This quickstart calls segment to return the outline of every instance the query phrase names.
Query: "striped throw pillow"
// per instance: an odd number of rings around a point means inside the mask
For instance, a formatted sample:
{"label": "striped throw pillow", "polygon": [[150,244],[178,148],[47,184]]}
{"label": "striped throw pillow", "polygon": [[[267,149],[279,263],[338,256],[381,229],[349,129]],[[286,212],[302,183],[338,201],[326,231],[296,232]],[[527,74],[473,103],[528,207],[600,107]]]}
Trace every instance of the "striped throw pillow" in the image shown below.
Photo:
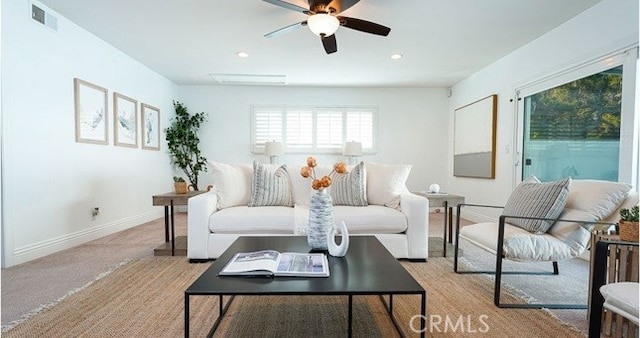
{"label": "striped throw pillow", "polygon": [[332,183],[330,192],[334,205],[363,206],[368,206],[366,195],[366,175],[364,162],[361,162],[349,172],[345,174],[334,173],[331,175]]}
{"label": "striped throw pillow", "polygon": [[248,207],[265,206],[292,206],[293,202],[291,188],[291,180],[286,165],[278,167],[266,166],[254,160],[253,165],[253,175],[251,195]]}
{"label": "striped throw pillow", "polygon": [[[534,175],[518,185],[509,198],[504,208],[503,215],[527,217],[531,217],[555,219],[559,217],[563,210],[568,198],[571,179],[567,178],[555,181],[541,183]],[[512,218],[507,218],[505,222],[519,227],[536,234],[542,234],[547,232],[556,221],[536,220]]]}

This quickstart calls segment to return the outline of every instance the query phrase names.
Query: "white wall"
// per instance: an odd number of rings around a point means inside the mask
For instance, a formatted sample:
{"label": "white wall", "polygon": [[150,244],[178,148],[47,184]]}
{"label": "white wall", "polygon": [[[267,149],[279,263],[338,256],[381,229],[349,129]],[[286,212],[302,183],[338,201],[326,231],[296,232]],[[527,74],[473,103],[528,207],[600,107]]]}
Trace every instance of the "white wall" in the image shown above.
{"label": "white wall", "polygon": [[[638,43],[638,0],[604,0],[560,26],[454,86],[450,106],[449,140],[453,140],[453,110],[491,94],[498,94],[496,179],[492,180],[452,177],[452,165],[453,144],[449,143],[448,170],[448,183],[454,192],[465,195],[467,202],[504,205],[516,182],[514,168],[515,163],[513,150],[515,146],[516,130],[515,120],[516,108],[514,103],[508,101],[514,97],[515,89],[536,79],[556,73],[578,64],[604,55],[630,45]],[[481,218],[487,215],[496,216],[489,213],[485,214],[479,212],[476,217]]]}
{"label": "white wall", "polygon": [[[447,90],[443,88],[436,89],[424,88],[338,88],[280,87],[202,86],[180,86],[179,91],[181,100],[192,113],[203,111],[209,114],[209,121],[202,127],[201,140],[203,155],[210,160],[233,163],[249,163],[255,159],[265,162],[270,161],[263,155],[251,155],[250,150],[250,108],[251,104],[350,105],[378,106],[377,154],[363,156],[363,160],[390,164],[411,163],[413,167],[407,185],[411,191],[426,190],[431,183],[440,182],[444,191],[447,187],[444,183],[446,178],[445,163],[447,147],[448,101]],[[278,162],[288,164],[297,171],[305,162],[307,154],[297,155],[288,154]],[[343,156],[317,155],[320,164],[332,165],[336,160],[347,161]],[[206,172],[201,178],[201,187],[211,183],[210,177]]]}
{"label": "white wall", "polygon": [[[177,86],[41,4],[36,4],[58,17],[57,33],[31,20],[29,3],[25,0],[2,1],[2,123],[3,153],[2,183],[3,205],[3,266],[10,266],[91,240],[162,216],[162,208],[151,206],[151,195],[172,190],[172,171],[163,141],[161,152],[113,146],[112,116],[109,115],[109,145],[75,143],[73,78],[77,77],[108,89],[110,114],[113,103],[111,94],[115,91],[160,108],[163,129],[173,114],[172,100],[177,98]],[[90,211],[93,206],[100,206],[100,215],[92,221]],[[164,238],[163,229],[158,229],[158,243]]]}

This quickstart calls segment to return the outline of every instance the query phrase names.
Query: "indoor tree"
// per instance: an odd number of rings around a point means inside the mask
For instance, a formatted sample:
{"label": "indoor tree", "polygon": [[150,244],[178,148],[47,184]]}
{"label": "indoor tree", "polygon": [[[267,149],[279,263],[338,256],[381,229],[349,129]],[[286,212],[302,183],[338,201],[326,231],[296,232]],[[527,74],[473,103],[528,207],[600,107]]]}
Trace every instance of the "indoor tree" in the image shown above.
{"label": "indoor tree", "polygon": [[202,156],[199,147],[199,142],[198,131],[203,122],[207,120],[207,114],[202,112],[192,115],[190,115],[186,107],[178,101],[173,102],[176,115],[172,120],[170,127],[165,129],[166,137],[168,144],[168,150],[171,157],[171,163],[184,171],[193,189],[198,191],[198,176],[200,172],[207,170],[206,165],[206,158]]}

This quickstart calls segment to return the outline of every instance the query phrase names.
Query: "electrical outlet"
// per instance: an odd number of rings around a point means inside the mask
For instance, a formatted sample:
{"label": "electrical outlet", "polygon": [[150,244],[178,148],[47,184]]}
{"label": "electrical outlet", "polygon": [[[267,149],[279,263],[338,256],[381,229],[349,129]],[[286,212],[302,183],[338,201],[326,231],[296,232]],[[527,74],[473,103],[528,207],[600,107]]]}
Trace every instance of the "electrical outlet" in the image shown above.
{"label": "electrical outlet", "polygon": [[95,220],[97,216],[98,216],[100,212],[99,207],[94,207],[91,212],[92,216],[92,219]]}

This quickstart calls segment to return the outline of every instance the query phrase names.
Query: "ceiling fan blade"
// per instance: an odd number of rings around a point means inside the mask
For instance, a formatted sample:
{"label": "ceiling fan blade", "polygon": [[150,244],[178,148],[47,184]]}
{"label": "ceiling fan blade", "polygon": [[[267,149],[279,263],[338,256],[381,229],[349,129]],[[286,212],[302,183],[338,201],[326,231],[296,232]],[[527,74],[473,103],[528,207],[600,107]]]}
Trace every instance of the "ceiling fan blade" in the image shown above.
{"label": "ceiling fan blade", "polygon": [[333,34],[329,36],[323,36],[321,37],[322,43],[327,54],[335,53],[337,50],[337,43],[336,39],[335,34]]}
{"label": "ceiling fan blade", "polygon": [[385,26],[381,25],[371,22],[359,19],[347,17],[339,16],[337,18],[339,19],[342,26],[352,29],[364,32],[378,35],[387,36],[391,29]]}
{"label": "ceiling fan blade", "polygon": [[309,14],[309,10],[306,8],[301,7],[284,1],[278,0],[262,0],[264,1],[271,4],[288,9],[306,14]]}
{"label": "ceiling fan blade", "polygon": [[280,36],[291,32],[298,29],[299,28],[307,25],[307,21],[303,21],[301,22],[295,23],[291,25],[281,28],[272,32],[265,34],[264,37],[271,38]]}

